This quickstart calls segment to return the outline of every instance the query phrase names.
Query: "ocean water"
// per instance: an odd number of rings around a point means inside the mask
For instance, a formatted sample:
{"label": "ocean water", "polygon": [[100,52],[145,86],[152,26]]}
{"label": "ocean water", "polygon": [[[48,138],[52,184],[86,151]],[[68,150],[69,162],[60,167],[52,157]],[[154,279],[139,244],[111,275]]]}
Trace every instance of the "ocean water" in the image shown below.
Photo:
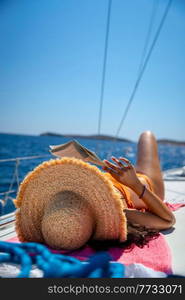
{"label": "ocean water", "polygon": [[[1,193],[8,191],[11,186],[11,190],[17,190],[17,182],[16,178],[19,178],[19,182],[23,181],[24,176],[36,166],[40,163],[53,157],[49,152],[49,145],[58,145],[67,142],[71,139],[69,138],[46,136],[30,136],[22,135],[0,134],[0,160],[19,157],[43,155],[48,155],[47,157],[30,160],[22,160],[19,165],[18,169],[18,173],[14,181],[12,180],[15,170],[15,161],[5,162],[0,162],[0,194],[0,199],[4,199],[5,195],[1,195]],[[97,153],[100,158],[110,158],[111,155],[118,156],[126,156],[134,165],[136,160],[137,144],[135,143],[117,142],[86,139],[76,139],[84,146]],[[165,170],[173,168],[181,167],[185,165],[185,146],[165,145],[159,145],[159,153],[162,170]],[[8,198],[6,204],[2,209],[2,204],[0,207],[0,214],[4,214],[13,211],[15,208],[10,198]],[[9,195],[12,197],[16,197],[16,192]]]}

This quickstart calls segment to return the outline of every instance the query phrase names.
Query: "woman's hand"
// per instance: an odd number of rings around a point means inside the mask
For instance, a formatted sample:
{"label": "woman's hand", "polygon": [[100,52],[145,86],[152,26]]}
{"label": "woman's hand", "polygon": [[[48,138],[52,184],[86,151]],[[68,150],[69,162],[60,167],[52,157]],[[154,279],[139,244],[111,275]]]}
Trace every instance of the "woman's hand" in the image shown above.
{"label": "woman's hand", "polygon": [[104,160],[107,166],[103,167],[103,171],[104,170],[110,173],[116,180],[132,189],[133,189],[139,184],[141,184],[136,174],[135,168],[134,167],[129,160],[123,157],[121,157],[118,159],[114,157],[111,157],[111,159],[117,164],[114,164],[108,161],[109,160]]}

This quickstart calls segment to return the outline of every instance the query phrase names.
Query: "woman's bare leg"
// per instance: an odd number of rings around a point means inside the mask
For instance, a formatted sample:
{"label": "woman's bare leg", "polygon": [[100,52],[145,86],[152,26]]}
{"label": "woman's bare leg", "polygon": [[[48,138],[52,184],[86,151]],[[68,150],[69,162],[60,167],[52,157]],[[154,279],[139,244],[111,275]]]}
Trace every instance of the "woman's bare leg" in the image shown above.
{"label": "woman's bare leg", "polygon": [[155,137],[150,131],[146,131],[141,134],[139,139],[138,146],[137,158],[136,167],[136,171],[142,173],[146,175],[152,180],[154,191],[163,201],[164,199],[164,184],[162,176],[159,158],[158,153],[158,147],[157,142]]}

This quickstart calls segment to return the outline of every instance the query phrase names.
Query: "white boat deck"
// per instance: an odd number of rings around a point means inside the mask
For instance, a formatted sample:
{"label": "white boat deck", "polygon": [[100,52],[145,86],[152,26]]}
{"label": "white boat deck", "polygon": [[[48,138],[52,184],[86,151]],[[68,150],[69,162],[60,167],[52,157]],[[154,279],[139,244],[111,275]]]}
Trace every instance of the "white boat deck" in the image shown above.
{"label": "white boat deck", "polygon": [[[164,231],[165,236],[170,247],[172,254],[172,265],[173,273],[175,274],[184,275],[185,277],[185,207],[183,207],[174,212],[174,214],[176,218],[176,223],[172,229]],[[185,205],[185,181],[173,181],[169,180],[171,181],[165,181],[165,199],[167,202],[174,203],[184,203]]]}

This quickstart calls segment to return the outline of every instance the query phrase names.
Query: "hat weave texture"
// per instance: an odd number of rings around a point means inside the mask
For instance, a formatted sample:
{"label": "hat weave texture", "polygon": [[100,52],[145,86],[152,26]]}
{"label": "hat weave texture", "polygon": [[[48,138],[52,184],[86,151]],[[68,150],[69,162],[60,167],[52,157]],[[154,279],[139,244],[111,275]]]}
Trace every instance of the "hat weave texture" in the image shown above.
{"label": "hat weave texture", "polygon": [[124,212],[124,206],[119,193],[115,189],[111,181],[96,167],[75,158],[65,157],[61,159],[52,159],[41,164],[26,176],[20,186],[15,203],[18,209],[16,213],[16,230],[20,241],[31,241],[44,243],[55,249],[76,249],[82,246],[90,239],[101,240],[106,240],[117,239],[120,241],[125,241],[127,237],[127,229],[126,218]]}

